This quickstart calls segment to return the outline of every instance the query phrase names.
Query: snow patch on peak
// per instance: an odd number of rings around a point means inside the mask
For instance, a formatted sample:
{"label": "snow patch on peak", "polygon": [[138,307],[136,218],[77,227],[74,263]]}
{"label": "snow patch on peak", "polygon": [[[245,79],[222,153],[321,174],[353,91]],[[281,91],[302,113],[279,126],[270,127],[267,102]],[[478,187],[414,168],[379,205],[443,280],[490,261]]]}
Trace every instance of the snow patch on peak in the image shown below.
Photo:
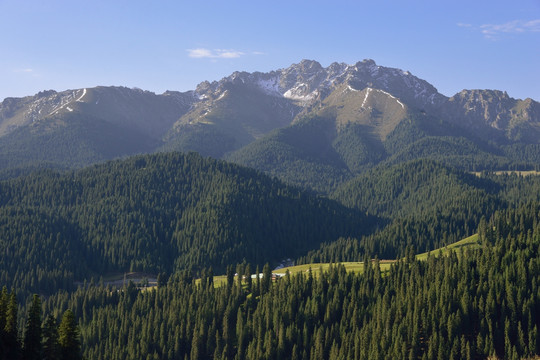
{"label": "snow patch on peak", "polygon": [[[53,108],[51,112],[50,111],[49,116],[57,113],[73,102],[77,101],[83,97],[86,93],[86,88],[85,90],[84,88],[83,95],[76,99],[76,97],[78,94],[80,90],[76,91],[67,91],[63,93],[62,94],[59,100],[60,100],[60,104],[59,104]],[[48,98],[49,101],[55,101],[54,98],[56,98],[56,94]],[[68,111],[72,111],[74,110],[68,107]]]}
{"label": "snow patch on peak", "polygon": [[403,103],[398,100],[400,99],[398,99],[389,93],[383,90],[376,90],[380,92],[381,92],[390,97],[396,100],[399,105],[404,109],[405,107]]}
{"label": "snow patch on peak", "polygon": [[226,90],[215,100],[219,100],[225,97],[228,92],[228,90]]}
{"label": "snow patch on peak", "polygon": [[82,100],[86,94],[87,93],[87,89],[85,88],[84,87],[82,94],[76,101],[77,102],[83,102]]}
{"label": "snow patch on peak", "polygon": [[318,91],[316,90],[312,92],[307,92],[309,91],[309,87],[306,83],[301,83],[296,86],[295,87],[288,90],[283,94],[283,97],[294,100],[307,101],[309,101],[313,99],[318,95]]}
{"label": "snow patch on peak", "polygon": [[268,79],[258,79],[257,84],[257,86],[267,94],[272,95],[281,95],[280,91],[279,90],[280,77],[279,76],[275,76]]}
{"label": "snow patch on peak", "polygon": [[361,106],[363,109],[370,93],[372,90],[372,89],[368,87],[367,89],[366,87],[366,93]]}

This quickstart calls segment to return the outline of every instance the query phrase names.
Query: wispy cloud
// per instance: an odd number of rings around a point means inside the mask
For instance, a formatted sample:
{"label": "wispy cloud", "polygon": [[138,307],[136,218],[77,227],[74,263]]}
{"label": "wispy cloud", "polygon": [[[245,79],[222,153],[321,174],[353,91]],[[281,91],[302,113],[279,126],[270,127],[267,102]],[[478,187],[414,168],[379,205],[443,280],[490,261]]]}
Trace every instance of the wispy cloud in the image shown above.
{"label": "wispy cloud", "polygon": [[240,51],[227,49],[216,49],[212,50],[204,48],[197,48],[195,49],[187,49],[188,56],[192,58],[206,58],[219,59],[217,58],[226,59],[237,58],[246,54]]}
{"label": "wispy cloud", "polygon": [[535,20],[527,21],[516,20],[502,24],[486,24],[480,26],[481,32],[487,37],[493,37],[503,33],[516,34],[526,33],[533,32],[540,32],[540,19]]}
{"label": "wispy cloud", "polygon": [[18,73],[32,73],[35,71],[31,68],[21,68],[19,69],[14,69],[13,72]]}
{"label": "wispy cloud", "polygon": [[457,26],[466,28],[470,28],[481,32],[486,38],[494,40],[501,35],[506,34],[522,34],[527,33],[540,32],[540,19],[535,19],[533,20],[515,20],[500,24],[484,24],[479,26],[475,26],[471,24],[462,23],[458,23]]}

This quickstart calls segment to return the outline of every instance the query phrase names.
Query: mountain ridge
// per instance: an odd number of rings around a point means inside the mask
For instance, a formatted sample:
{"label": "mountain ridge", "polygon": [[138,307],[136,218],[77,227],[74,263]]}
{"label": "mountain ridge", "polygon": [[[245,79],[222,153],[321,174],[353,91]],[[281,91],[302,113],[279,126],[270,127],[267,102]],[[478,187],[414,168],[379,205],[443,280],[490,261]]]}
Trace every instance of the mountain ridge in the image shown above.
{"label": "mountain ridge", "polygon": [[[460,138],[492,145],[492,156],[537,164],[536,148],[540,141],[540,103],[530,99],[512,99],[506,92],[497,90],[464,90],[450,98],[440,94],[434,86],[404,70],[377,65],[373,60],[366,59],[353,64],[333,63],[326,67],[313,60],[303,60],[286,68],[265,72],[236,72],[218,81],[203,81],[193,90],[184,92],[168,91],[161,94],[122,87],[95,87],[58,92],[50,90],[22,98],[7,98],[0,105],[0,170],[21,166],[39,166],[44,163],[65,167],[78,167],[123,156],[160,151],[195,151],[205,156],[225,158],[269,136],[274,132],[312,119],[325,118],[330,122],[324,128],[331,132],[322,137],[337,141],[341,150],[357,146],[364,150],[352,151],[361,154],[366,149],[373,153],[369,161],[354,165],[354,173],[392,156],[399,159],[395,150],[404,151],[423,138],[418,153],[439,153],[443,147],[447,156],[454,156],[460,145],[435,145],[435,150],[425,148],[426,137],[431,137],[431,142],[463,142]],[[413,123],[419,118],[423,119],[420,133]],[[306,143],[297,137],[307,136],[299,133],[290,141]],[[339,135],[348,130],[348,136],[340,139],[331,134]],[[492,162],[479,168],[494,169]],[[399,148],[392,141],[401,136]],[[527,157],[520,157],[519,152],[527,153]]]}

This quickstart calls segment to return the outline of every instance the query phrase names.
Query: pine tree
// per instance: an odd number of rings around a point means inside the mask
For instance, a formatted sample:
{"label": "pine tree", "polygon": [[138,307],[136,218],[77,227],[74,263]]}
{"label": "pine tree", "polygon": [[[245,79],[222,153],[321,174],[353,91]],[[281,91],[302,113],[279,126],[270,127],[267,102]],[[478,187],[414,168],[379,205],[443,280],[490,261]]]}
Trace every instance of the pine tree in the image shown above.
{"label": "pine tree", "polygon": [[9,360],[16,359],[20,358],[20,345],[18,335],[17,323],[18,309],[18,305],[15,292],[13,290],[9,297],[6,310],[4,333],[5,359]]}
{"label": "pine tree", "polygon": [[4,344],[5,340],[5,327],[6,315],[7,305],[9,297],[9,294],[5,285],[0,294],[0,360],[2,360],[6,357],[3,355],[7,352],[6,345]]}
{"label": "pine tree", "polygon": [[51,314],[47,318],[43,327],[42,336],[43,334],[43,360],[53,360],[60,359],[60,348],[58,334],[58,327],[57,323],[55,319]]}
{"label": "pine tree", "polygon": [[248,263],[245,268],[244,274],[245,274],[247,284],[247,288],[248,292],[250,292],[252,291],[252,287],[251,268],[250,264]]}
{"label": "pine tree", "polygon": [[266,263],[263,268],[263,277],[261,283],[261,293],[264,294],[268,292],[270,288],[272,280],[272,275],[270,267],[268,263]]}
{"label": "pine tree", "polygon": [[75,319],[73,312],[71,310],[67,310],[64,314],[58,330],[60,349],[61,347],[62,360],[76,360],[81,359],[81,349],[79,337],[79,331]]}
{"label": "pine tree", "polygon": [[230,266],[227,266],[227,288],[230,290],[232,287],[234,283],[234,279],[235,273],[234,268],[232,265],[228,265]]}
{"label": "pine tree", "polygon": [[39,360],[41,357],[41,318],[41,298],[36,294],[34,294],[31,306],[28,311],[27,323],[25,328],[23,354],[25,360]]}
{"label": "pine tree", "polygon": [[242,264],[238,264],[236,267],[237,281],[238,288],[241,288],[242,284],[242,280],[244,273],[245,269],[245,265],[243,262]]}
{"label": "pine tree", "polygon": [[255,288],[253,292],[254,293],[253,296],[255,297],[261,294],[261,282],[259,270],[259,266],[257,264],[256,271],[256,284]]}
{"label": "pine tree", "polygon": [[0,294],[0,334],[2,334],[4,330],[6,318],[6,314],[7,306],[9,298],[9,294],[6,286],[4,286],[1,293]]}

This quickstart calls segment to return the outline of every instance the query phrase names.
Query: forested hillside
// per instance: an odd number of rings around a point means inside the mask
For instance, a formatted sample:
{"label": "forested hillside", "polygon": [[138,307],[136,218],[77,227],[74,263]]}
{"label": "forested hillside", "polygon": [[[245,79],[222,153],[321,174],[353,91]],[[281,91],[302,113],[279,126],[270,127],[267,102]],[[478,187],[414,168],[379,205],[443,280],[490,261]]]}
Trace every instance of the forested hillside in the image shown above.
{"label": "forested hillside", "polygon": [[[540,354],[538,335],[540,307],[540,226],[540,177],[534,176],[471,174],[427,159],[391,166],[379,166],[341,186],[327,199],[282,184],[252,169],[191,154],[170,153],[135,157],[65,173],[42,171],[0,183],[0,284],[7,286],[0,297],[0,321],[4,324],[2,348],[20,355],[31,345],[25,336],[36,306],[26,302],[33,291],[43,303],[43,332],[58,333],[67,312],[85,359],[204,359],[351,359],[396,358],[431,359],[522,358]],[[101,283],[104,275],[131,271],[161,274],[157,288],[142,290],[131,284],[114,287]],[[479,233],[480,248],[446,256],[432,252],[426,261],[415,261],[413,254],[442,247],[474,233]],[[298,263],[315,263],[311,272],[287,276],[273,283],[268,263],[293,258]],[[363,274],[348,273],[337,264],[327,272],[318,272],[316,262],[365,261]],[[383,275],[374,259],[400,259]],[[213,274],[228,274],[225,285],[214,287]],[[264,278],[250,278],[263,268]]]}
{"label": "forested hillside", "polygon": [[356,177],[336,190],[331,197],[350,207],[364,209],[370,213],[393,218],[402,217],[413,215],[425,217],[432,213],[450,212],[466,205],[483,207],[485,203],[495,202],[494,195],[498,193],[500,185],[492,180],[473,175],[430,160],[418,160],[388,167],[379,167]]}
{"label": "forested hillside", "polygon": [[94,285],[70,294],[59,294],[47,299],[44,307],[46,311],[60,313],[69,307],[80,320],[84,356],[90,359],[174,359],[178,358],[201,359],[376,359],[393,358],[428,359],[531,358],[540,354],[538,330],[540,326],[540,221],[538,204],[530,204],[517,209],[494,213],[489,221],[482,221],[478,229],[482,248],[445,256],[429,255],[426,261],[416,261],[412,255],[398,261],[387,274],[381,274],[377,261],[365,267],[363,274],[347,273],[342,266],[336,265],[326,273],[313,272],[287,276],[272,285],[269,277],[240,284],[237,279],[215,289],[210,278],[205,277],[197,284],[189,277],[173,276],[166,285],[154,290],[140,292],[131,286],[118,293]]}
{"label": "forested hillside", "polygon": [[403,254],[408,247],[422,252],[445,246],[475,233],[482,217],[489,218],[497,211],[516,207],[530,201],[540,201],[540,180],[539,176],[497,175],[488,173],[478,176],[429,160],[417,160],[394,166],[380,166],[363,174],[344,184],[331,194],[331,197],[352,208],[387,219],[387,223],[374,233],[358,238],[341,238],[337,241],[322,244],[321,248],[310,252],[298,260],[302,263],[323,262],[360,261],[365,254],[375,254],[381,258],[392,259]]}
{"label": "forested hillside", "polygon": [[399,256],[409,247],[421,252],[447,245],[474,233],[482,217],[488,218],[498,210],[515,207],[526,201],[539,200],[540,179],[535,176],[528,177],[489,175],[478,177],[426,159],[389,167],[378,167],[346,183],[332,194],[333,200],[324,199],[281,184],[253,170],[191,154],[185,155],[172,153],[130,158],[63,174],[52,171],[43,171],[0,183],[0,281],[23,292],[52,293],[60,289],[73,289],[76,282],[104,277],[108,274],[135,271],[157,274],[189,269],[197,273],[204,267],[212,266],[215,273],[223,273],[229,264],[246,261],[252,264],[275,263],[287,258],[296,259],[297,263],[359,261],[368,255],[391,260]]}
{"label": "forested hillside", "polygon": [[213,267],[216,272],[224,272],[227,265],[245,260],[255,265],[299,256],[323,242],[334,240],[341,236],[358,236],[368,232],[373,223],[360,212],[346,208],[334,201],[317,197],[285,185],[253,170],[191,154],[171,153],[136,157],[95,166],[78,171],[61,174],[51,171],[43,171],[13,180],[0,183],[0,283],[24,291],[49,294],[62,289],[73,289],[75,281],[100,277],[112,272],[144,271],[156,274],[188,269],[197,272],[204,267]]}

